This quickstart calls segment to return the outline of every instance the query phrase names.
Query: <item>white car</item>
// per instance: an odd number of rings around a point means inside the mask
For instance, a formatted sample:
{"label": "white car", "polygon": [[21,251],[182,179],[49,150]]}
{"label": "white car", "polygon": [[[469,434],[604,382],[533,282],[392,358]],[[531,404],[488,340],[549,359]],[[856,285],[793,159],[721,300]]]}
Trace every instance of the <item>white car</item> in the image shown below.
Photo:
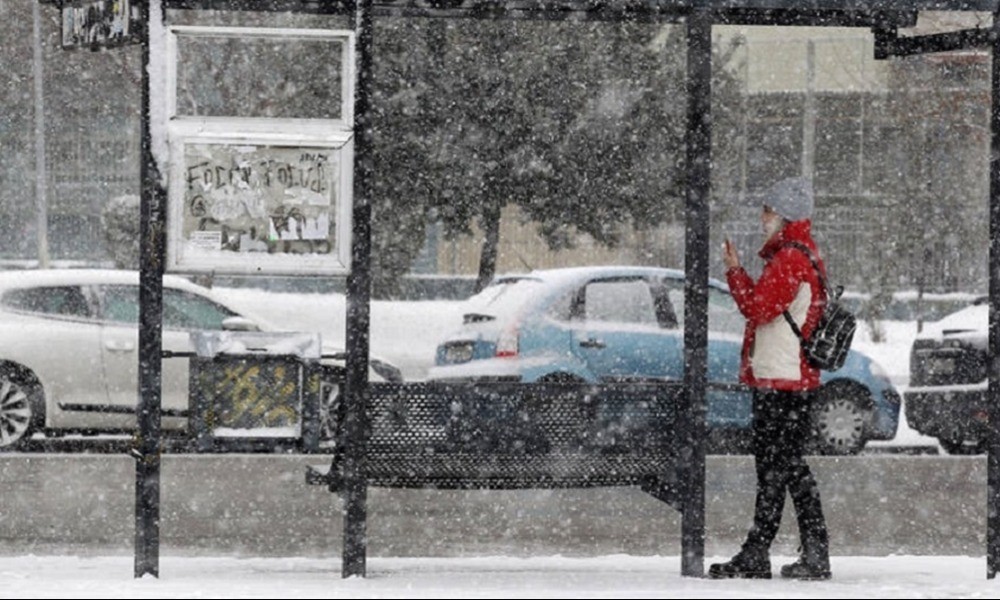
{"label": "white car", "polygon": [[[16,447],[36,432],[119,432],[135,430],[138,378],[139,272],[91,269],[0,271],[0,448]],[[163,277],[163,350],[175,352],[191,352],[191,332],[208,330],[275,331],[265,321],[240,313],[214,297],[211,291],[180,276]],[[184,428],[187,423],[189,359],[168,357],[162,361],[163,430]],[[322,363],[330,391],[321,401],[321,436],[333,436],[329,410],[338,393],[344,360],[325,358],[343,351],[324,347]],[[372,381],[402,381],[398,368],[374,357],[370,360]]]}

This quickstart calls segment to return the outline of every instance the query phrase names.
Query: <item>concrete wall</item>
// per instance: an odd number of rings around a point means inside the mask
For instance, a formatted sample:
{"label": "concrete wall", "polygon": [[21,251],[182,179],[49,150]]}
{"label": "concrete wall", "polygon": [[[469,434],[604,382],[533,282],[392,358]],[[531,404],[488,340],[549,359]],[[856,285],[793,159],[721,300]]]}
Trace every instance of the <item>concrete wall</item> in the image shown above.
{"label": "concrete wall", "polygon": [[[371,556],[548,555],[582,556],[621,553],[640,555],[677,555],[680,550],[680,513],[635,489],[492,491],[373,490],[369,493],[369,551]],[[163,553],[268,556],[341,556],[342,502],[323,487],[304,484],[305,466],[325,464],[322,456],[167,456],[163,459],[161,547]],[[887,456],[811,459],[820,483],[834,555],[943,554],[985,555],[986,526],[986,457]],[[0,554],[133,553],[134,465],[130,458],[114,455],[0,455]],[[706,554],[725,555],[736,550],[751,520],[753,496],[752,458],[743,456],[711,456],[707,464]],[[774,550],[777,555],[794,555],[798,542],[790,505]]]}

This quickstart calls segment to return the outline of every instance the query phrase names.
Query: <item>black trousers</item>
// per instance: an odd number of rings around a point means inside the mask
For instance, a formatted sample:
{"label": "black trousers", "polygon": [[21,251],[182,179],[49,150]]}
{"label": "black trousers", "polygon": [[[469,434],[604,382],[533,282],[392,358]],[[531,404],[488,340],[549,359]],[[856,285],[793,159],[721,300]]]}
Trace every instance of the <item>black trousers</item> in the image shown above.
{"label": "black trousers", "polygon": [[759,389],[753,394],[753,445],[757,482],[754,520],[745,545],[761,549],[769,549],[778,531],[783,513],[786,491],[791,495],[799,528],[803,553],[817,559],[826,560],[829,550],[828,535],[818,487],[804,456],[806,442],[811,433],[809,410],[813,392],[787,392]]}

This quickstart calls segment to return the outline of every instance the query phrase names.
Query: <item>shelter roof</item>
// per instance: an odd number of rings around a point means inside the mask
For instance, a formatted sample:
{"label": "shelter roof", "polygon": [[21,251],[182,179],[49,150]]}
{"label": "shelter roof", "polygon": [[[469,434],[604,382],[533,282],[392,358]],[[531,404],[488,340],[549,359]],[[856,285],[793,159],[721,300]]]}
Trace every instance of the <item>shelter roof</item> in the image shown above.
{"label": "shelter roof", "polygon": [[[868,27],[872,26],[911,27],[916,23],[917,13],[926,11],[994,12],[999,0],[553,0],[372,0],[372,11],[375,16],[402,16],[574,20],[676,20],[696,10],[711,11],[715,22],[748,24]],[[166,8],[269,12],[273,11],[323,14],[343,14],[353,11],[357,0],[163,0]]]}

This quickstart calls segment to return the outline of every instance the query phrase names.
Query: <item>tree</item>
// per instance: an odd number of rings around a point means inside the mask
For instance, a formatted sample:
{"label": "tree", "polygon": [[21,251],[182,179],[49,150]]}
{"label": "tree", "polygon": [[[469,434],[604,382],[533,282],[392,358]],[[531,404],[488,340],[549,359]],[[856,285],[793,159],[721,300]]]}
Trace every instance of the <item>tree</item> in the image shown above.
{"label": "tree", "polygon": [[104,242],[112,258],[117,269],[139,269],[140,242],[141,236],[139,215],[140,207],[140,198],[136,195],[122,195],[113,198],[104,205],[101,215],[101,228]]}
{"label": "tree", "polygon": [[400,277],[408,271],[424,242],[427,224],[435,207],[455,192],[446,185],[461,178],[460,164],[450,156],[449,131],[446,126],[455,111],[449,106],[451,99],[446,92],[451,74],[443,72],[442,55],[445,50],[445,22],[438,20],[427,22],[414,19],[384,19],[376,22],[374,57],[375,85],[372,99],[375,173],[372,206],[372,262],[373,292],[376,297],[390,297],[397,292]]}
{"label": "tree", "polygon": [[[474,222],[485,232],[478,285],[485,285],[495,269],[499,216],[504,205],[518,204],[553,248],[572,246],[579,231],[605,245],[617,244],[624,227],[653,227],[678,216],[686,184],[683,167],[686,101],[683,28],[643,24],[466,21],[421,23],[410,20],[378,33],[376,51],[376,142],[375,267],[376,295],[392,292],[392,282],[405,272],[422,243],[427,218],[439,219],[448,237],[471,233]],[[717,52],[716,87],[719,97],[730,98],[737,93],[736,80],[725,68],[733,53]],[[735,129],[722,127],[718,139],[727,143]],[[735,101],[717,102],[720,107],[735,107]]]}
{"label": "tree", "polygon": [[[587,234],[602,244],[617,245],[624,228],[650,229],[666,222],[680,220],[687,186],[685,151],[687,97],[685,87],[685,40],[682,27],[671,27],[639,36],[628,23],[622,24],[617,37],[619,47],[606,69],[615,71],[616,78],[608,74],[597,94],[591,97],[567,132],[557,157],[555,185],[545,202],[532,202],[522,207],[540,224],[540,230],[553,248],[571,245],[575,237],[567,234],[573,229]],[[739,82],[730,72],[735,45],[715,52],[713,89],[714,149],[714,188],[717,195],[724,193],[729,165],[724,157],[735,156],[736,134],[734,111],[738,109]]]}

